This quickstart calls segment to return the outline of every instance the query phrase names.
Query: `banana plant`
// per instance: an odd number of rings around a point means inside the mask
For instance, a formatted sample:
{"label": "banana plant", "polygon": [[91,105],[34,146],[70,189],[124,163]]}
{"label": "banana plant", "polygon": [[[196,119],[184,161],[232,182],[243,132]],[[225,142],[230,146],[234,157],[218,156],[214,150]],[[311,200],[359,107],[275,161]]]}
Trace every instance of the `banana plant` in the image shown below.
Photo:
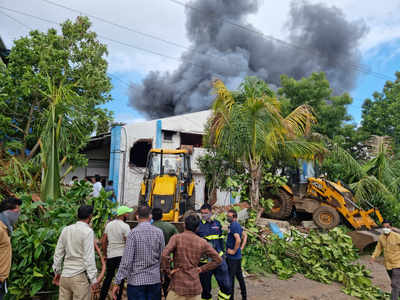
{"label": "banana plant", "polygon": [[73,93],[72,85],[64,85],[62,81],[57,84],[49,77],[47,79],[47,92],[43,94],[49,99],[49,107],[47,111],[47,119],[44,124],[40,142],[42,163],[42,171],[41,196],[42,201],[45,201],[49,198],[56,199],[61,196],[60,179],[61,181],[60,170],[60,149],[63,142],[63,132],[65,129],[65,123],[73,123],[73,119],[70,118],[68,105],[75,97],[79,97],[74,91]]}

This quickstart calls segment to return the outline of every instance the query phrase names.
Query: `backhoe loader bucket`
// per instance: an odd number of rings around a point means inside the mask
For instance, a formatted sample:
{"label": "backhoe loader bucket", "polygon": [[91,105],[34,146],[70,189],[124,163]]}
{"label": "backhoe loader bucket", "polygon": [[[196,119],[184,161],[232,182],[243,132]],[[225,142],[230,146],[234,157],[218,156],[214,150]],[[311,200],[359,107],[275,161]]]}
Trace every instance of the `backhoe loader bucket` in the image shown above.
{"label": "backhoe loader bucket", "polygon": [[382,229],[380,228],[374,228],[376,229],[368,230],[358,230],[350,232],[348,234],[352,239],[354,246],[356,247],[362,252],[367,246],[377,242],[379,238],[379,237],[382,233]]}

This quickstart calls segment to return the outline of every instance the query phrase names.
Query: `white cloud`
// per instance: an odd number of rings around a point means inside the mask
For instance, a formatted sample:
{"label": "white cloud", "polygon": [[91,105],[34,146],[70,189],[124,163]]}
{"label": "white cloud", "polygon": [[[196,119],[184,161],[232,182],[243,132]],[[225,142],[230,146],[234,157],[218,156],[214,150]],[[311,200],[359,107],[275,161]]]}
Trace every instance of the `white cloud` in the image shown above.
{"label": "white cloud", "polygon": [[[188,42],[185,35],[184,24],[184,9],[168,1],[162,0],[144,0],[126,1],[122,0],[104,1],[87,0],[83,1],[77,0],[50,0],[52,1],[133,29],[137,31],[156,36],[186,46]],[[142,35],[107,24],[96,19],[91,18],[93,25],[93,30],[98,33],[100,40],[108,45],[110,72],[122,72],[133,71],[141,73],[145,73],[151,70],[170,70],[175,68],[179,61],[169,59],[134,48],[137,47],[154,51],[169,56],[179,58],[183,49]],[[53,6],[41,0],[20,0],[16,1],[0,0],[0,6],[20,11],[59,23],[63,22],[68,18],[74,19],[78,14],[59,7]],[[28,33],[29,29],[17,23],[1,13],[0,8],[0,26],[3,30],[0,34],[8,47],[12,47],[12,41]],[[51,27],[59,28],[59,26],[9,11],[4,11],[9,15],[32,28],[44,31]],[[108,38],[134,46],[130,47],[110,41],[104,38]]]}
{"label": "white cloud", "polygon": [[[400,10],[400,2],[397,0],[387,0],[379,2],[375,0],[365,0],[361,1],[355,0],[309,0],[310,3],[324,3],[329,6],[335,6],[342,10],[345,15],[349,20],[358,21],[363,20],[369,28],[369,32],[361,42],[360,49],[364,53],[389,41],[400,38],[400,18],[398,13]],[[255,26],[265,33],[273,35],[284,40],[287,32],[283,29],[289,12],[291,0],[282,0],[280,1],[275,1],[273,5],[264,0],[256,16],[251,16],[249,19]],[[295,5],[301,5],[302,2],[296,0]]]}

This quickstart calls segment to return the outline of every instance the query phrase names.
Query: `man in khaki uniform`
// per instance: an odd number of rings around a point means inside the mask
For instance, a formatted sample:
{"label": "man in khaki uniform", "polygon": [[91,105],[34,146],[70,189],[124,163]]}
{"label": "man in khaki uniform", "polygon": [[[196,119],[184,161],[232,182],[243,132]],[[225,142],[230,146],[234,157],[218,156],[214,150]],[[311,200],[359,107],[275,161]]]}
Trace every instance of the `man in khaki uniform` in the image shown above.
{"label": "man in khaki uniform", "polygon": [[383,234],[379,238],[376,248],[372,256],[373,262],[381,253],[383,249],[384,253],[384,264],[391,279],[391,284],[392,288],[391,297],[392,300],[398,300],[400,293],[400,234],[393,232],[391,226],[391,222],[385,219],[382,224],[383,228]]}
{"label": "man in khaki uniform", "polygon": [[10,237],[12,233],[14,224],[16,223],[20,214],[20,207],[22,204],[22,200],[15,198],[11,197],[4,200],[0,203],[0,300],[2,300],[7,291],[7,285],[6,281],[9,275],[11,267],[12,255],[12,251]]}
{"label": "man in khaki uniform", "polygon": [[55,273],[54,282],[59,282],[59,300],[90,300],[90,289],[95,290],[97,287],[97,270],[95,262],[94,237],[94,232],[89,226],[93,212],[93,206],[83,205],[78,210],[78,222],[64,228],[59,238],[55,251],[53,269]]}

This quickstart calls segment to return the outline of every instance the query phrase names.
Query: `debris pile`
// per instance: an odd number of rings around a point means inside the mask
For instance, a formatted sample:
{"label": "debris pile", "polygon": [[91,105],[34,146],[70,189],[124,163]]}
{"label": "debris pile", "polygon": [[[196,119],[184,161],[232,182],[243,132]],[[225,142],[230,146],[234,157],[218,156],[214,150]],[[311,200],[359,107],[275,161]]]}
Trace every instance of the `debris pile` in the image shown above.
{"label": "debris pile", "polygon": [[[345,229],[337,227],[327,232],[312,229],[308,226],[290,227],[288,222],[274,220],[262,219],[256,222],[256,212],[249,210],[249,216],[245,224],[245,230],[248,234],[248,243],[244,251],[243,259],[244,267],[247,272],[261,274],[272,273],[277,274],[280,279],[289,279],[297,273],[303,274],[306,278],[325,283],[337,282],[343,284],[342,292],[362,299],[384,299],[388,296],[378,288],[372,285],[370,272],[365,266],[355,262],[359,258],[358,253]],[[271,222],[278,222],[281,229],[284,233],[283,238],[273,234],[268,225]],[[222,210],[217,219],[224,221],[224,214]]]}

